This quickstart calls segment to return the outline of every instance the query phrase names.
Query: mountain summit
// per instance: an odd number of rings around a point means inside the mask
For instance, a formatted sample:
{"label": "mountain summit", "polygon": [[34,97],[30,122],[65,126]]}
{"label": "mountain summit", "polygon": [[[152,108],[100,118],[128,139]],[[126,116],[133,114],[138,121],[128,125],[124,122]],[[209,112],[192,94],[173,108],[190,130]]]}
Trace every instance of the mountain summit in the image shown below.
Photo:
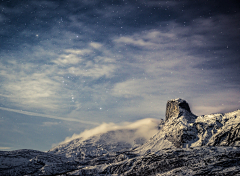
{"label": "mountain summit", "polygon": [[184,100],[180,98],[176,99],[173,99],[168,101],[166,107],[166,113],[165,117],[166,121],[170,118],[174,117],[178,117],[181,116],[184,111],[189,111],[187,112],[191,113],[190,107],[189,107],[188,103]]}

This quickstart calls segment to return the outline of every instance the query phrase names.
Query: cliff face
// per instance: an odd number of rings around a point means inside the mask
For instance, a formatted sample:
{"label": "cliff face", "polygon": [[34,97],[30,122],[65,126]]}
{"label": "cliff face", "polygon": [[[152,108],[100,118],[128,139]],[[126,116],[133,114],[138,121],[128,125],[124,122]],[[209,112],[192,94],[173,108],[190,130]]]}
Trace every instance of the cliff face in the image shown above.
{"label": "cliff face", "polygon": [[188,104],[185,100],[179,98],[177,99],[173,99],[168,101],[166,107],[166,113],[165,117],[166,121],[171,118],[174,117],[178,117],[182,115],[183,113],[183,111],[187,111],[187,112],[191,113],[191,112],[190,108]]}

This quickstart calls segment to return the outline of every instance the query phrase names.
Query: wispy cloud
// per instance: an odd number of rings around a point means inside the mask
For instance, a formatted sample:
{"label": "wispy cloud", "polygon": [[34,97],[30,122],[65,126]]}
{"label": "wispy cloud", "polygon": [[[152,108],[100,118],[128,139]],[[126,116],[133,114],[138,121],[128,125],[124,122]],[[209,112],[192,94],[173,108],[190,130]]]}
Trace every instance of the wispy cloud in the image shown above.
{"label": "wispy cloud", "polygon": [[43,122],[42,126],[46,126],[49,127],[59,125],[59,122]]}
{"label": "wispy cloud", "polygon": [[51,62],[58,64],[57,65],[63,66],[74,65],[79,63],[83,61],[82,57],[87,54],[89,54],[93,51],[86,49],[82,50],[78,50],[69,49],[65,50],[65,54],[60,55],[59,58],[56,59]]}
{"label": "wispy cloud", "polygon": [[11,147],[0,147],[0,150],[11,150]]}
{"label": "wispy cloud", "polygon": [[[13,109],[0,107],[1,110],[5,110],[7,111],[14,112],[27,115],[30,116],[42,117],[54,119],[67,121],[76,122],[88,124],[94,125],[98,125],[100,123],[90,121],[86,121],[78,119],[71,118],[61,117],[49,115],[36,113],[25,111]],[[48,124],[47,122],[45,125]]]}

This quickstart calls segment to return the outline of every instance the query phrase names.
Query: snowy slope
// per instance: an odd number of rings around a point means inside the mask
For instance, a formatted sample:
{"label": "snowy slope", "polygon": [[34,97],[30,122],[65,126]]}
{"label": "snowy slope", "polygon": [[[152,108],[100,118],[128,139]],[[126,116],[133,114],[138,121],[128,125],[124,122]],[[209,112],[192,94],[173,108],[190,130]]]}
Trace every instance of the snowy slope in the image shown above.
{"label": "snowy slope", "polygon": [[114,162],[110,164],[94,165],[82,168],[68,173],[70,175],[97,175],[95,174],[104,175],[157,175],[161,176],[184,175],[240,175],[240,147],[196,147],[196,148],[168,149],[161,150],[155,153],[150,153],[141,155],[118,162]]}

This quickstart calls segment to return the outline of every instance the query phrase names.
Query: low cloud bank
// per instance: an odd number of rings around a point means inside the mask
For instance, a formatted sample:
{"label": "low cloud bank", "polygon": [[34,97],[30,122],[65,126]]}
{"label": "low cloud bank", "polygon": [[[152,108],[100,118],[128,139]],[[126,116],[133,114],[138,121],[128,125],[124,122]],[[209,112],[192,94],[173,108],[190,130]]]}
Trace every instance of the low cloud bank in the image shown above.
{"label": "low cloud bank", "polygon": [[0,150],[10,150],[12,148],[10,147],[0,147]]}
{"label": "low cloud bank", "polygon": [[78,138],[80,138],[83,140],[96,135],[106,133],[112,131],[128,130],[132,130],[130,137],[124,136],[122,136],[127,134],[119,132],[116,140],[130,142],[129,140],[135,140],[138,138],[143,138],[147,140],[157,133],[160,120],[151,118],[147,118],[145,119],[140,120],[133,122],[124,122],[120,124],[110,123],[104,123],[92,129],[86,130],[79,134],[74,134],[70,137],[68,137],[62,142],[60,144],[66,143]]}

